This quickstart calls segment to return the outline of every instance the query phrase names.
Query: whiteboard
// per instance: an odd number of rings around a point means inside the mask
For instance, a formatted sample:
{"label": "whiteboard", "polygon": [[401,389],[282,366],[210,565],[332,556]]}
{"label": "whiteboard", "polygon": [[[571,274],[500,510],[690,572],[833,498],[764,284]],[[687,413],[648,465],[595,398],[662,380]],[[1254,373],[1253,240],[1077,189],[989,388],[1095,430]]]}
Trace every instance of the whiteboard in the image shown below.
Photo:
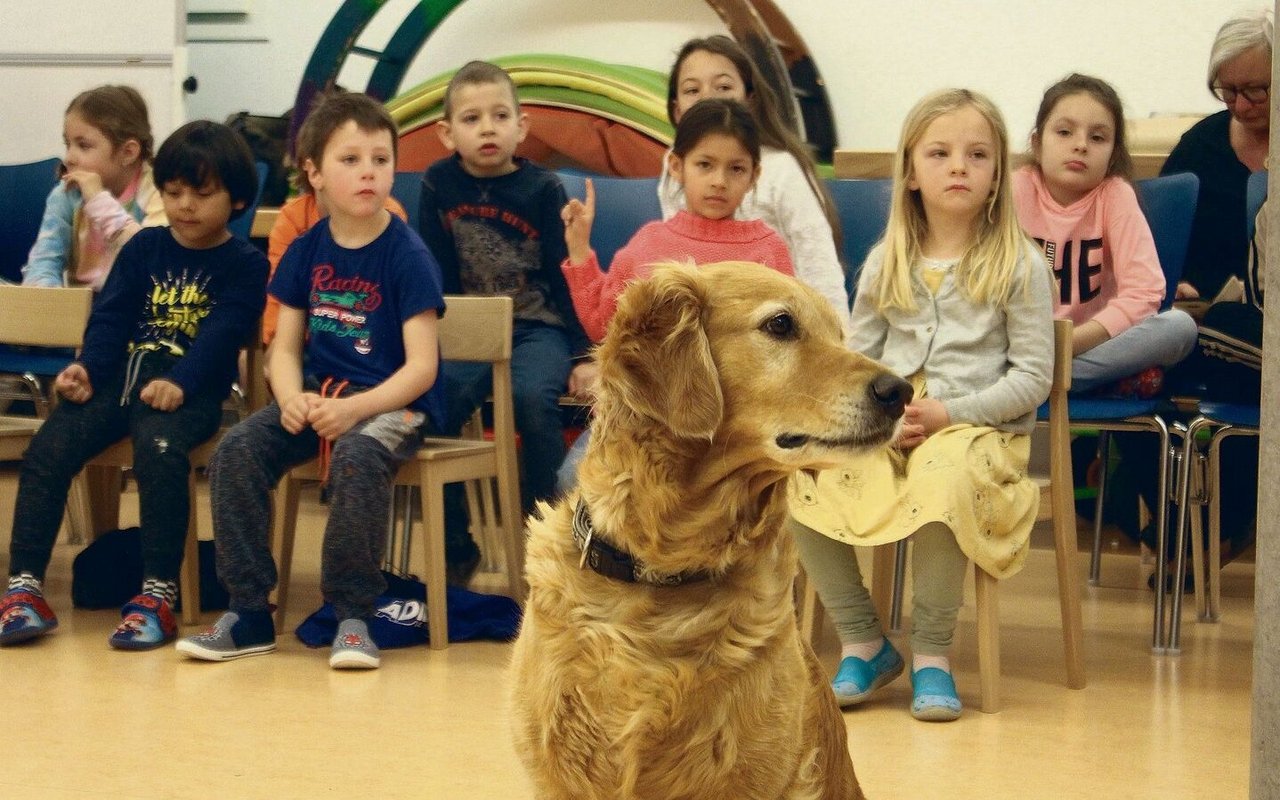
{"label": "whiteboard", "polygon": [[185,119],[180,84],[187,73],[184,0],[132,0],[126,6],[95,0],[42,0],[38,2],[0,2],[0,109],[0,163],[18,163],[62,154],[62,122],[66,106],[80,91],[107,83],[128,84],[138,89],[147,103],[156,145]]}

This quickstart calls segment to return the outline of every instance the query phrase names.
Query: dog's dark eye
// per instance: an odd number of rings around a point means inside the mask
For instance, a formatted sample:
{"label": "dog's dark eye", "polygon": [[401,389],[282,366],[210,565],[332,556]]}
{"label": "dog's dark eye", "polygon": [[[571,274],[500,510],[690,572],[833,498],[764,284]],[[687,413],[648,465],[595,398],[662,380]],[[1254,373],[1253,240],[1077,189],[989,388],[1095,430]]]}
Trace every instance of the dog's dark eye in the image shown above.
{"label": "dog's dark eye", "polygon": [[795,334],[795,324],[794,320],[790,314],[785,312],[781,312],[766,320],[761,327],[767,333],[777,338],[781,339],[792,338]]}

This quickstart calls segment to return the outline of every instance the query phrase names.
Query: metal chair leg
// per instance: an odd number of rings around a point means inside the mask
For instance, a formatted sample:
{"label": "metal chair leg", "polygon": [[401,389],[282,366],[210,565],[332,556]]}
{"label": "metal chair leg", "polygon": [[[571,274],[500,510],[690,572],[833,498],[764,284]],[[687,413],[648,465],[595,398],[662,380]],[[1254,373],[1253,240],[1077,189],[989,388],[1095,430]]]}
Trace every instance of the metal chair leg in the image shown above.
{"label": "metal chair leg", "polygon": [[1098,491],[1095,504],[1094,531],[1088,580],[1089,585],[1097,587],[1100,583],[1100,569],[1103,514],[1107,482],[1110,447],[1110,433],[1104,430],[1098,433],[1098,456],[1102,465],[1099,481]]}

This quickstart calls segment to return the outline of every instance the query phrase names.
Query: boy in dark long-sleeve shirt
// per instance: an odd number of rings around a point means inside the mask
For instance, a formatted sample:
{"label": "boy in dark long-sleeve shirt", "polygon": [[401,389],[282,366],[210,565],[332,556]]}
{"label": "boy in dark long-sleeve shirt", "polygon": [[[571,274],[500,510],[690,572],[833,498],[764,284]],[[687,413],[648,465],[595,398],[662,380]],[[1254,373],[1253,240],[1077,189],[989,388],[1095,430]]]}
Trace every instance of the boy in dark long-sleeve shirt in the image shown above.
{"label": "boy in dark long-sleeve shirt", "polygon": [[227,232],[226,222],[253,202],[257,184],[251,153],[233,131],[216,123],[197,121],[179,128],[158,150],[154,171],[171,227],[144,228],[123,247],[91,315],[81,356],[57,377],[55,387],[66,401],[58,405],[32,441],[22,465],[11,540],[8,591],[0,601],[0,645],[14,644],[52,630],[58,622],[42,595],[42,585],[71,481],[89,459],[126,435],[132,439],[140,508],[144,582],[141,590],[122,610],[123,620],[108,642],[118,649],[152,649],[176,637],[172,610],[187,531],[189,452],[217,432],[223,403],[235,376],[239,347],[250,339],[265,302],[267,260],[258,250]]}
{"label": "boy in dark long-sleeve shirt", "polygon": [[[441,137],[454,154],[433,164],[424,174],[420,219],[422,237],[441,264],[445,292],[513,297],[515,318],[512,365],[516,425],[521,437],[522,495],[526,512],[536,500],[549,499],[555,491],[555,474],[564,456],[563,427],[558,401],[568,385],[574,361],[586,355],[590,343],[577,318],[560,266],[566,255],[561,216],[567,197],[556,175],[513,154],[528,130],[509,77],[500,67],[479,61],[466,64],[452,79],[446,91]],[[454,433],[491,392],[489,373],[484,366],[448,361],[443,367],[449,398],[449,423]],[[460,487],[452,486],[447,493],[446,554],[451,582],[465,583],[478,560],[478,549],[465,530],[465,514]]]}

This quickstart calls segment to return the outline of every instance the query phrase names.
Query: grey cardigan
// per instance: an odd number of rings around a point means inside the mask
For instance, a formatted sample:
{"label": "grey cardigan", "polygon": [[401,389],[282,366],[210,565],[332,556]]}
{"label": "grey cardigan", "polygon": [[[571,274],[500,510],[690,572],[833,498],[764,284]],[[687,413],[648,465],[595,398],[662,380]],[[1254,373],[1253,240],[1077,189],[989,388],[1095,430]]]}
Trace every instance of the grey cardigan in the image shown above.
{"label": "grey cardigan", "polygon": [[1016,433],[1029,433],[1034,426],[1036,408],[1049,396],[1053,365],[1053,311],[1049,269],[1039,252],[1028,244],[1019,263],[1019,271],[1007,309],[972,302],[955,282],[954,270],[947,272],[936,294],[930,291],[913,268],[912,287],[917,310],[890,309],[882,314],[874,308],[871,289],[882,269],[884,249],[881,243],[871,251],[862,269],[852,315],[850,347],[878,360],[900,376],[911,376],[923,368],[930,397],[943,401],[952,422],[989,426]]}

